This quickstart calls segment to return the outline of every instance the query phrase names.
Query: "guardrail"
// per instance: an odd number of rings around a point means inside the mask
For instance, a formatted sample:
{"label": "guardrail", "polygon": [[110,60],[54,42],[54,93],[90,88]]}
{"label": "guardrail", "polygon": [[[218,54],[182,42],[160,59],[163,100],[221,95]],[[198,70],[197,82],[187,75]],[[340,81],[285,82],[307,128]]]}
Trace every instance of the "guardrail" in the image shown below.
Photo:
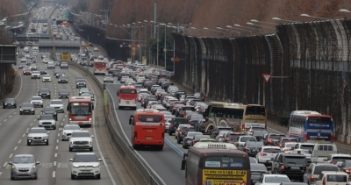
{"label": "guardrail", "polygon": [[121,153],[124,158],[130,165],[133,171],[137,173],[137,179],[143,179],[144,183],[142,184],[157,185],[161,185],[165,184],[161,178],[158,175],[137,152],[135,152],[131,145],[123,130],[121,126],[122,123],[117,124],[119,121],[115,113],[116,107],[113,102],[114,102],[112,98],[114,98],[105,88],[105,87],[88,69],[81,66],[73,62],[69,65],[78,69],[90,78],[94,80],[95,84],[97,84],[100,90],[104,96],[104,112],[106,124],[110,133],[112,141]]}

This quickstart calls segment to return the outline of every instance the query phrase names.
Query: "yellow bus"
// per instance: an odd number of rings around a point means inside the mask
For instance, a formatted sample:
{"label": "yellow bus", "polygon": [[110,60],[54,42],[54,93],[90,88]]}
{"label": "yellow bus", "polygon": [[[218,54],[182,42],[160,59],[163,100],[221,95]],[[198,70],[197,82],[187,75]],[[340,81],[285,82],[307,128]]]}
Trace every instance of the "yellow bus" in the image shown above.
{"label": "yellow bus", "polygon": [[250,184],[251,180],[250,173],[250,165],[249,158],[248,154],[239,150],[226,148],[228,143],[214,143],[209,142],[207,147],[192,147],[189,149],[187,154],[184,154],[182,162],[182,170],[185,170],[185,177],[186,185],[224,185],[228,184],[233,185],[246,185]]}
{"label": "yellow bus", "polygon": [[247,104],[245,106],[243,118],[241,123],[241,127],[242,131],[246,131],[252,127],[260,127],[267,128],[267,115],[266,111],[265,106],[258,104]]}

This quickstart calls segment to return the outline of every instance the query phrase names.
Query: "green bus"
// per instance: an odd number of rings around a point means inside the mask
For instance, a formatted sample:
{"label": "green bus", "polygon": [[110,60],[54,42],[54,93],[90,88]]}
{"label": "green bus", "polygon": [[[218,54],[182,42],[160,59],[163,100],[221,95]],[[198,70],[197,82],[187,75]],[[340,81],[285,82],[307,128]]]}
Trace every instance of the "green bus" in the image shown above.
{"label": "green bus", "polygon": [[187,154],[184,154],[182,162],[182,170],[185,170],[186,185],[249,185],[251,181],[250,178],[250,167],[249,156],[244,152],[231,148],[226,145],[230,143],[217,143],[205,142],[200,144],[207,146],[196,147],[192,147],[189,149]]}

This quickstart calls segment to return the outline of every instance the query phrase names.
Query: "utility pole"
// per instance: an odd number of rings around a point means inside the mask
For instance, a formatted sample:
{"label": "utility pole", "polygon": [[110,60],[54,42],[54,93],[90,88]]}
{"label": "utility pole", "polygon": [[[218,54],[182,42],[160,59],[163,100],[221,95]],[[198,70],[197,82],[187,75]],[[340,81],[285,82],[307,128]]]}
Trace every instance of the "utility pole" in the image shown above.
{"label": "utility pole", "polygon": [[164,29],[165,27],[164,34],[164,56],[165,68],[167,71],[167,39],[166,41],[167,37],[167,34],[166,36],[167,32],[167,25],[165,22]]}
{"label": "utility pole", "polygon": [[153,28],[153,38],[156,38],[157,37],[156,33],[157,35],[156,31],[157,32],[156,28],[157,22],[157,0],[153,0],[153,25],[154,23]]}

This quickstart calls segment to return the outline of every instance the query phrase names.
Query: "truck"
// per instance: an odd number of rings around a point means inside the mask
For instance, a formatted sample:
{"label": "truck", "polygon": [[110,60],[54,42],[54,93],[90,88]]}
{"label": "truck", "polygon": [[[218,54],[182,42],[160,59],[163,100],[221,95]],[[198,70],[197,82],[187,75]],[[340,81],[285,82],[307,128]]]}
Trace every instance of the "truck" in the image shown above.
{"label": "truck", "polygon": [[61,64],[63,62],[67,62],[71,61],[71,54],[68,52],[63,52],[60,54],[60,58]]}

